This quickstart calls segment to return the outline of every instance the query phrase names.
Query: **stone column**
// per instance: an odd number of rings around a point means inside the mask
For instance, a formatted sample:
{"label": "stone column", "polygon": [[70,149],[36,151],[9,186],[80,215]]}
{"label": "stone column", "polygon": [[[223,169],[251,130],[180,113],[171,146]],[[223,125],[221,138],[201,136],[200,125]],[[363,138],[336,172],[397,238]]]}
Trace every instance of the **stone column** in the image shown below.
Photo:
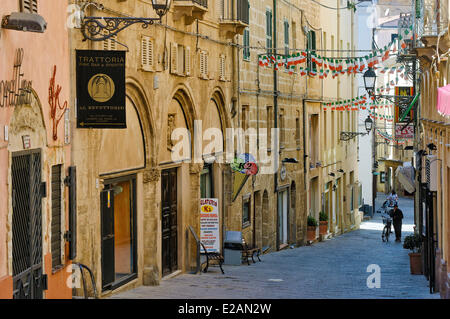
{"label": "stone column", "polygon": [[143,175],[144,203],[144,223],[143,227],[144,239],[143,246],[144,256],[143,285],[150,286],[159,285],[159,277],[160,271],[158,265],[158,247],[160,231],[158,227],[159,224],[161,204],[161,187],[160,180],[161,172],[159,168],[151,168],[145,170]]}
{"label": "stone column", "polygon": [[[191,225],[195,231],[198,237],[200,234],[199,214],[200,206],[200,199],[201,195],[200,190],[200,175],[203,168],[203,163],[190,163],[189,169],[190,179],[190,190],[191,200],[190,204],[191,210],[190,216],[186,220],[186,226]],[[188,249],[187,253],[188,255],[186,259],[187,260],[186,269],[193,270],[196,266],[196,253],[197,247],[194,238],[191,234],[187,234],[188,241],[187,245]]]}

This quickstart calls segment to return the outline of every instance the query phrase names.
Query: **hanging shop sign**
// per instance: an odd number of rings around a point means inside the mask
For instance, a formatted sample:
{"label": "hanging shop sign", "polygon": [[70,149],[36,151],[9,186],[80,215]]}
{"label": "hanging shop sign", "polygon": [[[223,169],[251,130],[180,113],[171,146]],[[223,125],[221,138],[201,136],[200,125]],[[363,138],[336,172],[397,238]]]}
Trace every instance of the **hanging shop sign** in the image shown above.
{"label": "hanging shop sign", "polygon": [[250,175],[251,176],[256,176],[259,170],[258,166],[254,157],[250,154],[244,153],[246,154],[240,154],[236,159],[235,157],[234,162],[229,165],[233,171],[233,180],[234,178],[233,187],[233,192],[232,197],[234,201],[244,186]]}
{"label": "hanging shop sign", "polygon": [[77,89],[77,128],[110,128],[115,129],[126,128],[125,81],[125,64],[126,58],[125,51],[82,50],[77,50],[76,55]]}
{"label": "hanging shop sign", "polygon": [[[220,242],[219,221],[219,200],[216,198],[202,198],[200,201],[200,240],[203,244],[208,252],[220,252],[220,248],[221,246]],[[201,247],[201,252],[204,253],[203,247]]]}
{"label": "hanging shop sign", "polygon": [[413,139],[414,137],[414,124],[409,124],[405,126],[405,124],[397,123],[396,122],[395,129],[395,138],[398,139]]}
{"label": "hanging shop sign", "polygon": [[[396,98],[395,109],[395,122],[408,123],[413,119],[413,110],[411,109],[408,114],[407,113],[404,117],[403,116],[404,114],[407,110],[409,106],[409,103],[400,103],[400,99]],[[395,95],[398,96],[414,96],[414,88],[412,87],[407,86],[403,87],[398,86],[396,87],[395,88]],[[403,119],[402,121],[399,120],[403,117]]]}
{"label": "hanging shop sign", "polygon": [[16,50],[13,67],[13,76],[11,80],[4,80],[0,81],[0,107],[9,107],[18,106],[31,103],[32,89],[32,82],[24,79],[23,80],[24,74],[21,70],[22,65],[24,56],[24,50],[21,48]]}

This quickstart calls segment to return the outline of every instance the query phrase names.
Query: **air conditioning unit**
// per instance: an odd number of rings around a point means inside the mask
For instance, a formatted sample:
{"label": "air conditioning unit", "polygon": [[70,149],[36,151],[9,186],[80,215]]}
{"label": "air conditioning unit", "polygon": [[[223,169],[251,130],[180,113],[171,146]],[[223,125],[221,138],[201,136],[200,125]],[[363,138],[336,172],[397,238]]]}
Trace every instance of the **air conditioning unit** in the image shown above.
{"label": "air conditioning unit", "polygon": [[438,178],[437,173],[438,175],[437,166],[437,156],[435,155],[427,155],[425,161],[425,170],[426,182],[430,191],[437,191]]}

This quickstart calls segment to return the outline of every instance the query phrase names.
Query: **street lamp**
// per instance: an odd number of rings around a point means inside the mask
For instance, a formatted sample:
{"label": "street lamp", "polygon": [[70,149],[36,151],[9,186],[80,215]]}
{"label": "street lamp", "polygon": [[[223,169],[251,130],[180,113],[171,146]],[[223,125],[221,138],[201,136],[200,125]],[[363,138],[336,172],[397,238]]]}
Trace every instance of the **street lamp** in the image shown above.
{"label": "street lamp", "polygon": [[96,7],[99,10],[105,10],[104,5],[93,2],[82,2],[79,17],[81,20],[81,31],[84,37],[84,40],[99,41],[105,40],[117,35],[118,33],[132,25],[139,22],[144,29],[151,25],[153,25],[155,21],[161,22],[163,16],[169,11],[172,0],[152,0],[152,6],[156,13],[160,17],[156,18],[128,17],[84,17],[84,10],[91,5]]}
{"label": "street lamp", "polygon": [[369,96],[373,96],[375,91],[376,75],[376,74],[372,68],[368,68],[368,69],[364,74],[363,76],[365,88],[369,95]]}
{"label": "street lamp", "polygon": [[382,99],[388,100],[393,103],[398,103],[398,105],[404,105],[408,106],[410,104],[414,97],[409,95],[405,96],[401,95],[400,96],[392,95],[375,95],[375,88],[376,80],[377,76],[373,68],[369,68],[363,75],[364,83],[365,88],[370,97],[375,101]]}
{"label": "street lamp", "polygon": [[370,117],[369,115],[365,121],[365,127],[366,129],[368,135],[372,129],[373,125],[373,121]]}
{"label": "street lamp", "polygon": [[152,0],[152,4],[153,8],[156,12],[160,18],[166,14],[170,8],[171,4],[171,0]]}
{"label": "street lamp", "polygon": [[372,129],[373,123],[373,122],[369,115],[365,121],[365,126],[367,133],[361,132],[341,132],[340,135],[340,140],[345,141],[347,141],[359,135],[368,135]]}

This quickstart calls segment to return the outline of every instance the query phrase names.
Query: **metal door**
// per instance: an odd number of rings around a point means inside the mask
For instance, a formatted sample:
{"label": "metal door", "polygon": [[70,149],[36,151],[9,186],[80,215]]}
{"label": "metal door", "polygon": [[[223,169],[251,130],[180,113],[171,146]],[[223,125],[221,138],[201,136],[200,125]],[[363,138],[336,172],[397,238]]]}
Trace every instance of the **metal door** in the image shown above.
{"label": "metal door", "polygon": [[106,189],[101,192],[101,226],[102,244],[101,248],[102,252],[102,289],[108,289],[115,280],[115,259],[114,250],[115,246],[114,219],[114,192],[110,189]]}
{"label": "metal door", "polygon": [[47,277],[43,274],[42,259],[42,205],[41,201],[44,194],[45,184],[41,183],[41,154],[40,150],[13,153],[11,170],[12,180],[12,256],[13,278],[13,299],[43,299],[43,290],[47,289]]}
{"label": "metal door", "polygon": [[167,170],[162,171],[162,268],[163,276],[171,273],[178,269],[177,258],[177,239],[178,241],[177,230],[177,168]]}

